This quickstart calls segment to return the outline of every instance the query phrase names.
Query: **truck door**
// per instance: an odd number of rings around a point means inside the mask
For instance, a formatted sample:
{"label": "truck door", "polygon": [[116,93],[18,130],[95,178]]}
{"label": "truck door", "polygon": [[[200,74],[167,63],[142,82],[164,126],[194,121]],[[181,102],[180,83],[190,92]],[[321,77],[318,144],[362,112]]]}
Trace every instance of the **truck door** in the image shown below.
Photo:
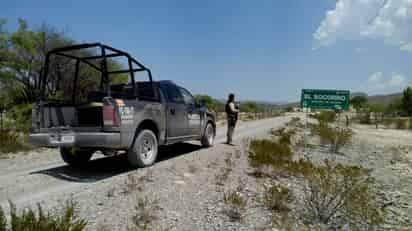
{"label": "truck door", "polygon": [[188,120],[188,134],[193,136],[197,136],[201,134],[201,117],[200,108],[196,107],[195,100],[195,99],[189,91],[185,89],[180,87],[179,89],[185,103],[186,107],[187,114]]}
{"label": "truck door", "polygon": [[177,138],[175,139],[183,138],[188,135],[188,118],[186,106],[178,88],[172,84],[161,84],[161,88],[164,94],[167,101],[166,106],[166,114],[167,138],[172,139]]}

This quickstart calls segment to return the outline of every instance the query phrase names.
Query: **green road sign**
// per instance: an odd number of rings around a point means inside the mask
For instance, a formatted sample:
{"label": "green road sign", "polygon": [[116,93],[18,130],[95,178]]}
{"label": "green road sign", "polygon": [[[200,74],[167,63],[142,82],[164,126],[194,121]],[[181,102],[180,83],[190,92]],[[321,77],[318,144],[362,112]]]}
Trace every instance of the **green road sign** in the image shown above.
{"label": "green road sign", "polygon": [[321,109],[342,110],[349,110],[350,91],[344,90],[330,90],[308,89],[302,89],[301,102],[301,108]]}

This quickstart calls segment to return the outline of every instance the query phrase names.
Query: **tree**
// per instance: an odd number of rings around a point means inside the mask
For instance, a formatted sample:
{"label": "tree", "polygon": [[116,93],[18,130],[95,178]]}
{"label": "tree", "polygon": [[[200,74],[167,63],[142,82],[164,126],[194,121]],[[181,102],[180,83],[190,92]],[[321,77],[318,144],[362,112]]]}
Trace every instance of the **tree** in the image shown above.
{"label": "tree", "polygon": [[393,99],[392,100],[386,107],[385,110],[385,114],[388,114],[393,116],[402,111],[403,110],[402,101],[402,97],[397,97]]}
{"label": "tree", "polygon": [[[32,103],[36,100],[36,90],[39,86],[41,77],[44,72],[44,64],[47,53],[51,50],[58,47],[74,44],[74,40],[68,37],[62,32],[46,24],[44,24],[37,28],[29,28],[28,24],[25,20],[19,19],[18,24],[18,30],[9,33],[5,28],[6,21],[0,18],[0,82],[1,92],[3,97],[2,101],[9,102],[3,109],[6,110],[6,115],[12,117],[15,122],[14,127],[18,130],[22,130],[27,131],[31,124],[30,120]],[[54,56],[50,59],[46,87],[47,95],[59,100],[71,100],[71,93],[74,86],[73,81],[75,65],[75,60],[59,56]],[[87,99],[88,92],[95,90],[99,87],[101,73],[85,64],[80,65],[76,96],[76,103],[82,102],[82,99]],[[111,83],[127,83],[128,79],[128,74],[116,74],[110,76]],[[122,69],[122,64],[113,60],[108,60],[108,67],[109,71]],[[74,51],[70,53],[79,56],[94,56],[95,52],[88,50]],[[98,65],[99,60],[93,61],[93,64]]]}
{"label": "tree", "polygon": [[351,105],[353,105],[354,108],[358,111],[362,108],[364,108],[367,104],[368,100],[366,96],[357,96],[353,97],[350,101]]}
{"label": "tree", "polygon": [[240,110],[243,112],[257,112],[262,110],[261,106],[257,104],[258,103],[251,101],[247,101],[249,102],[245,102],[240,105]]}
{"label": "tree", "polygon": [[224,107],[224,105],[220,102],[212,98],[211,96],[207,95],[196,95],[195,97],[199,102],[203,102],[208,108],[216,112],[221,111],[223,111]]}
{"label": "tree", "polygon": [[411,87],[407,87],[403,92],[402,102],[402,106],[403,110],[408,114],[409,117],[412,113],[412,89]]}

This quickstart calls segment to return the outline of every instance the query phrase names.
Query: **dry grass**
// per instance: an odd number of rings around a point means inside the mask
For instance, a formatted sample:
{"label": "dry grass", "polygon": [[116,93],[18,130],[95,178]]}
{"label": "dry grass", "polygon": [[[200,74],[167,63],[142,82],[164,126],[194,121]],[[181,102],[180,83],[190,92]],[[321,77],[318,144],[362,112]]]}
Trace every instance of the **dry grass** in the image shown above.
{"label": "dry grass", "polygon": [[217,185],[222,186],[223,186],[228,179],[230,174],[235,166],[235,162],[232,159],[232,153],[227,153],[225,159],[224,158],[225,165],[220,169],[221,171],[215,175],[216,183]]}
{"label": "dry grass", "polygon": [[239,184],[237,188],[234,190],[224,193],[224,195],[223,200],[225,204],[224,213],[228,216],[231,221],[241,221],[246,210],[247,202],[247,200],[243,194],[244,188],[245,188],[245,184],[246,183],[241,180],[239,180]]}
{"label": "dry grass", "polygon": [[159,209],[160,211],[159,202],[156,200],[151,200],[146,197],[142,198],[137,198],[137,203],[135,207],[135,213],[132,217],[132,224],[128,228],[129,231],[152,230],[152,225],[153,223],[157,218],[156,214]]}
{"label": "dry grass", "polygon": [[149,169],[147,169],[147,171],[145,175],[139,177],[137,174],[137,172],[133,172],[127,175],[127,177],[124,183],[124,186],[123,193],[128,194],[137,191],[141,191],[143,190],[142,186],[146,183],[153,182],[153,170]]}

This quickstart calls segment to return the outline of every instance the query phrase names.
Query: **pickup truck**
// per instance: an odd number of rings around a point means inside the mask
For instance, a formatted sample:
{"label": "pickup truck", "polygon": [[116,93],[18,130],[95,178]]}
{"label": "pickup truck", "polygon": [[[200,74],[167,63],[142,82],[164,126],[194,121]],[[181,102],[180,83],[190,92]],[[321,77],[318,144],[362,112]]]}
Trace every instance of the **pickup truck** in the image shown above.
{"label": "pickup truck", "polygon": [[[46,56],[43,72],[38,88],[38,99],[32,110],[32,132],[29,140],[35,145],[43,147],[55,147],[60,148],[61,157],[68,164],[74,166],[81,166],[88,162],[94,153],[99,151],[105,155],[113,155],[122,152],[126,152],[130,164],[134,167],[145,167],[153,164],[157,158],[159,146],[192,140],[199,140],[204,147],[213,146],[216,131],[215,116],[202,103],[197,101],[188,90],[170,81],[153,81],[151,71],[126,52],[98,43],[69,46],[53,49]],[[125,58],[128,68],[114,70],[111,66],[119,67],[111,64],[110,58]],[[145,73],[149,80],[137,81],[137,73]],[[110,76],[120,76],[124,79],[128,79],[127,83],[118,81]],[[90,55],[90,48],[99,51]],[[65,67],[71,64],[75,67],[70,68]]]}

